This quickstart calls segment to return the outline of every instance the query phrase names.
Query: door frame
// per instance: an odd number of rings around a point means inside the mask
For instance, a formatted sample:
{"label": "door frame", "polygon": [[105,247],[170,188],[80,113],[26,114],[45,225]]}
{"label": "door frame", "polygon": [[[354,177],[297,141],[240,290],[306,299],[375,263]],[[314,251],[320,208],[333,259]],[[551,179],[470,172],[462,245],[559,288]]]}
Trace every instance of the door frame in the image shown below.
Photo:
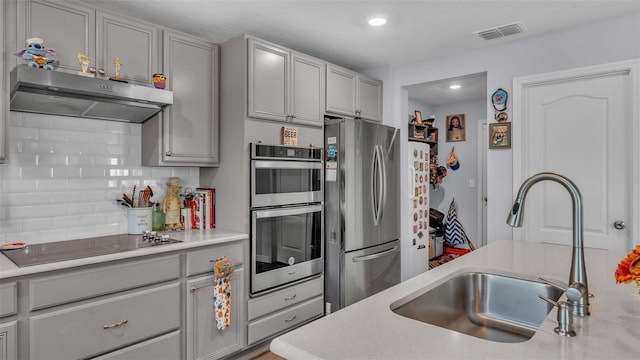
{"label": "door frame", "polygon": [[488,241],[487,230],[487,208],[485,200],[487,192],[487,163],[488,141],[488,124],[487,120],[482,120],[478,122],[477,141],[477,180],[478,178],[476,189],[477,196],[476,213],[477,222],[476,231],[476,239],[481,240],[476,244],[477,248],[487,245]]}
{"label": "door frame", "polygon": [[[529,176],[524,173],[526,159],[523,154],[525,137],[521,124],[524,117],[524,93],[527,88],[561,82],[619,74],[630,74],[632,85],[630,96],[632,117],[631,128],[635,138],[640,138],[640,111],[638,101],[632,101],[640,97],[640,59],[622,61],[546,73],[513,78],[513,108],[512,135],[512,159],[513,179],[512,198],[516,197],[520,184]],[[631,239],[635,239],[635,244],[630,242],[629,246],[640,245],[640,144],[632,141],[632,180],[632,197],[631,216],[633,221],[631,228]],[[513,240],[524,240],[524,229],[513,227]]]}

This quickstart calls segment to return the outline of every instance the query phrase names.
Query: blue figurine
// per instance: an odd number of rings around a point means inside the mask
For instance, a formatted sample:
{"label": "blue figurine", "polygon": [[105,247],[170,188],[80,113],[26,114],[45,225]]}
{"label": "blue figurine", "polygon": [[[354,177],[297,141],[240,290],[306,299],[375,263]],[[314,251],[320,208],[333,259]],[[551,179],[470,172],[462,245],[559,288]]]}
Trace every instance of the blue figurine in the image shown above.
{"label": "blue figurine", "polygon": [[26,48],[22,49],[15,53],[16,56],[21,56],[26,61],[28,65],[34,68],[42,68],[46,70],[53,70],[53,63],[56,61],[46,56],[49,55],[55,55],[55,49],[47,49],[44,45],[44,41],[40,38],[34,37],[26,40],[27,46]]}

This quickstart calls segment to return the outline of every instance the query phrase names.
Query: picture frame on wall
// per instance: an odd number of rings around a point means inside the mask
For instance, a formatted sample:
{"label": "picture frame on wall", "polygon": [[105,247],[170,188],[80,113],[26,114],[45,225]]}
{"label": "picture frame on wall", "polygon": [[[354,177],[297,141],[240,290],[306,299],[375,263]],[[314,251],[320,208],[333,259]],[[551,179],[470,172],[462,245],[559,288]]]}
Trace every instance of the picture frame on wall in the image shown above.
{"label": "picture frame on wall", "polygon": [[466,141],[466,123],[465,114],[454,114],[446,116],[446,142]]}
{"label": "picture frame on wall", "polygon": [[511,149],[511,122],[504,122],[502,123],[493,123],[489,125],[489,149]]}

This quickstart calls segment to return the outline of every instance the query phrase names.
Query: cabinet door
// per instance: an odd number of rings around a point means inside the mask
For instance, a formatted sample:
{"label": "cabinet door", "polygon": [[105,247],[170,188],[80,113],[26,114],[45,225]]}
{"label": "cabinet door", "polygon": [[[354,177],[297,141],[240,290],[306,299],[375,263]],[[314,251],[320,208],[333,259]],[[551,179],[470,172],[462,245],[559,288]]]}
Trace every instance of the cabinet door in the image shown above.
{"label": "cabinet door", "polygon": [[317,59],[301,54],[291,53],[291,90],[290,94],[292,119],[293,122],[314,125],[322,126],[324,122],[324,106],[325,66],[323,62]]}
{"label": "cabinet door", "polygon": [[326,74],[326,111],[334,114],[350,116],[355,116],[356,112],[357,90],[357,73],[328,63]]}
{"label": "cabinet door", "polygon": [[158,71],[157,60],[159,56],[158,47],[158,30],[155,26],[136,20],[129,20],[120,16],[102,12],[97,12],[96,45],[96,62],[97,66],[104,69],[109,77],[115,76],[116,72],[115,58],[121,59],[120,76],[126,78],[129,82],[148,86],[152,86],[152,75]]}
{"label": "cabinet door", "polygon": [[236,269],[231,276],[232,293],[231,304],[231,324],[224,330],[217,330],[213,302],[214,288],[213,283],[215,276],[206,276],[188,281],[186,334],[187,340],[187,359],[219,359],[243,348],[245,341],[246,326],[245,321],[245,306],[243,269]]}
{"label": "cabinet door", "polygon": [[218,151],[219,143],[219,99],[218,95],[219,81],[219,47],[206,41],[170,31],[164,31],[164,74],[168,77],[167,88],[174,92],[174,103],[163,113],[163,161],[170,165],[217,165],[219,161]]}
{"label": "cabinet door", "polygon": [[288,51],[275,46],[263,43],[253,39],[248,39],[248,117],[282,121],[288,121],[289,109],[288,97],[289,91],[289,62],[290,54]]}
{"label": "cabinet door", "polygon": [[12,322],[0,323],[0,360],[10,360],[17,359],[17,321],[10,321]]}
{"label": "cabinet door", "polygon": [[358,78],[358,90],[359,100],[358,113],[360,117],[367,119],[378,121],[382,121],[382,81],[369,78],[359,75]]}
{"label": "cabinet door", "polygon": [[[56,55],[51,57],[58,61],[55,70],[60,71],[75,73],[81,69],[77,57],[78,52],[83,51],[93,58],[95,54],[95,10],[76,4],[61,4],[40,0],[18,1],[18,25],[17,38],[19,49],[26,47],[25,40],[32,37],[38,37],[44,39],[44,45],[48,48],[56,50]],[[16,58],[20,64],[21,59]],[[92,59],[92,65],[96,60]]]}

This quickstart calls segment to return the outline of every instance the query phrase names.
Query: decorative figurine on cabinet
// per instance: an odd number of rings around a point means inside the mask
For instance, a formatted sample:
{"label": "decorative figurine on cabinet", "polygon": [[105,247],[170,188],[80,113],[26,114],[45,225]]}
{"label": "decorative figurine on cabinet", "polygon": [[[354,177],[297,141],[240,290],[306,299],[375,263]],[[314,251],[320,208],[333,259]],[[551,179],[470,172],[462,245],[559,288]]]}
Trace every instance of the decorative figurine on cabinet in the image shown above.
{"label": "decorative figurine on cabinet", "polygon": [[55,49],[47,49],[44,45],[44,41],[40,38],[34,37],[26,40],[27,47],[15,53],[16,56],[21,56],[27,63],[30,67],[37,68],[42,68],[46,70],[53,70],[53,64],[56,60],[51,59],[46,55],[55,55]]}
{"label": "decorative figurine on cabinet", "polygon": [[165,229],[170,230],[182,230],[182,225],[180,219],[180,211],[184,206],[179,196],[181,186],[178,185],[179,179],[178,177],[170,177],[167,186],[167,192],[162,203],[162,210],[165,214]]}
{"label": "decorative figurine on cabinet", "polygon": [[165,89],[167,80],[167,77],[163,74],[161,73],[157,73],[153,75],[153,84],[155,88],[161,89]]}

